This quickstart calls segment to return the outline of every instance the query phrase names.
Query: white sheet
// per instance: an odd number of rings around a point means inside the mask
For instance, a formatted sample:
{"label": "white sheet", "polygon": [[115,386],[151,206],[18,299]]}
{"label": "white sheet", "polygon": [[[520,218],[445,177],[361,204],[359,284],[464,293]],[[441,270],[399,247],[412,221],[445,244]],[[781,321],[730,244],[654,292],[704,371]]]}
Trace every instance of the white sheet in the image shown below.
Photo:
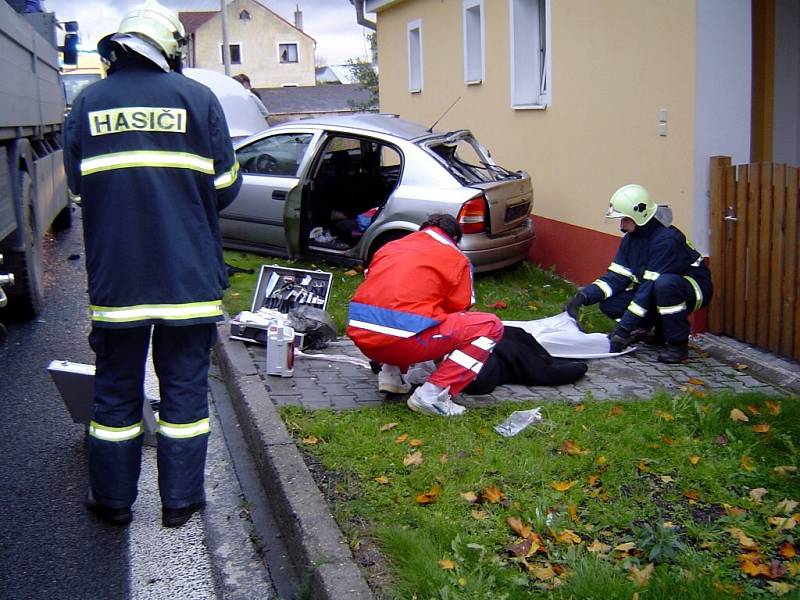
{"label": "white sheet", "polygon": [[527,321],[503,321],[504,325],[519,327],[530,333],[553,357],[589,359],[605,358],[619,356],[634,351],[636,347],[630,347],[619,353],[611,353],[609,347],[609,340],[606,334],[600,333],[585,333],[580,330],[575,320],[563,311],[557,315],[542,319]]}

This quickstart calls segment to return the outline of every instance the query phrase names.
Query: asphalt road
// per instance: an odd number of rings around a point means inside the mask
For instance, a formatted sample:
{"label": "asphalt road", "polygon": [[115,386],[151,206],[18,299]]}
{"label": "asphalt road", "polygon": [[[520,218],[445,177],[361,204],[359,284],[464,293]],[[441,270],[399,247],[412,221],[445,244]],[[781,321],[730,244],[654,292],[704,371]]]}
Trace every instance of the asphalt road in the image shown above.
{"label": "asphalt road", "polygon": [[[244,452],[223,386],[213,382],[218,373],[212,368],[212,429],[207,472],[208,508],[177,531],[161,528],[154,448],[145,446],[139,498],[134,507],[134,523],[128,528],[110,528],[87,513],[83,504],[87,488],[87,476],[84,427],[73,422],[45,368],[54,359],[93,364],[94,356],[88,345],[89,324],[80,217],[77,213],[73,227],[45,241],[46,307],[33,322],[8,324],[8,337],[0,352],[0,598],[6,599],[269,598],[277,597],[264,558],[274,558],[273,573],[282,581],[277,590],[288,589],[292,579],[281,548],[275,546],[274,524],[259,487],[253,477],[251,459]],[[219,414],[226,414],[225,427],[219,420]]]}

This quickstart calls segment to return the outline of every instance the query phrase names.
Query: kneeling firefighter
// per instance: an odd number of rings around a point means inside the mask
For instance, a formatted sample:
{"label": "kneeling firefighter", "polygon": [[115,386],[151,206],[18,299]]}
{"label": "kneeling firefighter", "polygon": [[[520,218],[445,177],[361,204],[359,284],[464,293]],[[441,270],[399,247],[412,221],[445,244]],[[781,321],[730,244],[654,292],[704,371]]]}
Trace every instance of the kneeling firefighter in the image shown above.
{"label": "kneeling firefighter", "polygon": [[657,359],[665,363],[678,363],[688,358],[689,314],[707,305],[711,299],[713,289],[710,273],[701,256],[686,239],[683,233],[670,223],[669,213],[658,207],[646,189],[639,184],[628,184],[612,194],[606,218],[621,218],[620,228],[625,234],[607,273],[579,291],[567,304],[566,311],[577,320],[580,306],[598,303],[603,314],[620,321],[609,336],[612,352],[619,352],[632,344],[645,339],[664,347]]}
{"label": "kneeling firefighter", "polygon": [[90,486],[86,507],[101,520],[114,525],[127,525],[132,519],[131,507],[137,495],[143,434],[142,412],[145,363],[152,337],[154,367],[160,383],[158,446],[158,477],[164,527],[179,527],[204,505],[204,471],[209,431],[207,384],[210,350],[216,339],[216,322],[223,319],[221,297],[228,284],[217,213],[233,201],[242,183],[222,108],[210,89],[180,74],[185,31],[176,14],[152,0],[127,13],[116,32],[98,43],[99,54],[110,64],[109,77],[86,88],[76,99],[66,124],[65,164],[71,193],[81,201],[92,326],[89,342],[96,355],[95,395],[88,443]]}

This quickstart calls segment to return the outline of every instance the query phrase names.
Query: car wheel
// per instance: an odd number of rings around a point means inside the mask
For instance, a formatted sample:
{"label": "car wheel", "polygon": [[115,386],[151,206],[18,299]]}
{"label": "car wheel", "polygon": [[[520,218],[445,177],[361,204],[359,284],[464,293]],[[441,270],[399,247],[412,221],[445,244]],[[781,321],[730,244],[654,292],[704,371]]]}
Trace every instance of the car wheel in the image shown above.
{"label": "car wheel", "polygon": [[392,241],[398,240],[410,234],[410,231],[403,231],[397,230],[384,233],[377,238],[369,248],[367,264],[368,266],[372,261],[373,257],[378,250],[388,243]]}

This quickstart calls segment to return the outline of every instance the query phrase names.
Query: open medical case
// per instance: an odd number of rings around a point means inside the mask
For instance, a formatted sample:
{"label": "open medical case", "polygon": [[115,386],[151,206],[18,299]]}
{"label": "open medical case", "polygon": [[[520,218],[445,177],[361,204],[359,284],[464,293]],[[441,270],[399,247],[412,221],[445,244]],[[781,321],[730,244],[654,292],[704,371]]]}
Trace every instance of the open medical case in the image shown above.
{"label": "open medical case", "polygon": [[[230,321],[230,338],[265,345],[268,325],[265,319],[259,319],[259,312],[263,309],[287,314],[294,308],[305,306],[326,310],[329,298],[332,280],[331,272],[315,271],[271,265],[261,265],[249,313],[243,313]],[[304,346],[304,333],[295,333],[295,347],[302,350]]]}

